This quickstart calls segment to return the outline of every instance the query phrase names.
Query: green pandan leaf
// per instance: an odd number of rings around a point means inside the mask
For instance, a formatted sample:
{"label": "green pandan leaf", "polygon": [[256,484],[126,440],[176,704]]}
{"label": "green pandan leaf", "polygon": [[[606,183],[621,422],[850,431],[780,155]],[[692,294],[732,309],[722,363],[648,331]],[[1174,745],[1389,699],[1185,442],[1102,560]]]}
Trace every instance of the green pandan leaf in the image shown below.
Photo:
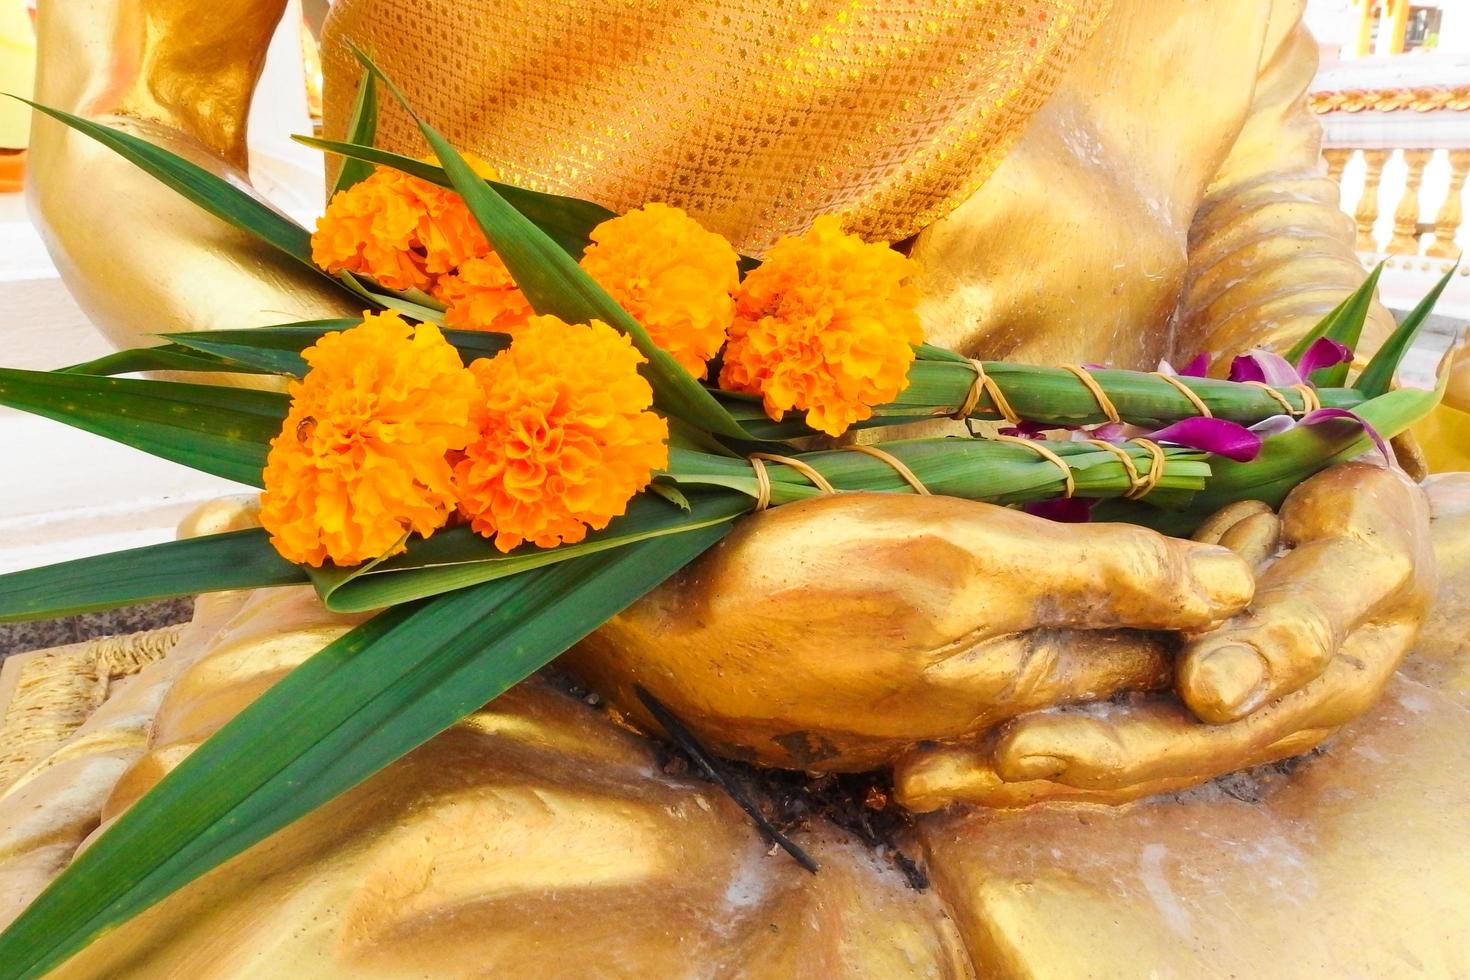
{"label": "green pandan leaf", "polygon": [[[1373,301],[1383,266],[1381,262],[1370,273],[1359,287],[1347,297],[1287,352],[1286,359],[1295,365],[1317,339],[1324,337],[1334,340],[1355,351],[1360,343],[1361,333]],[[1341,387],[1346,381],[1349,365],[1345,363],[1315,372],[1310,380],[1319,387]]]}
{"label": "green pandan leaf", "polygon": [[279,556],[262,530],[250,529],[169,542],[0,575],[0,623],[73,615],[131,604],[210,592],[301,584],[308,581],[305,571]]}
{"label": "green pandan leaf", "polygon": [[[370,71],[363,70],[346,133],[348,140],[353,143],[371,145],[375,138],[378,118],[377,83]],[[334,195],[349,188],[372,174],[373,167],[363,161],[345,158],[330,192]]]}
{"label": "green pandan leaf", "polygon": [[247,848],[367,779],[526,677],[693,559],[728,532],[726,523],[587,556],[383,612],[324,648],[277,682],[195,750],[91,843],[0,936],[0,980],[37,976],[63,963],[101,933],[137,915]]}
{"label": "green pandan leaf", "polygon": [[269,442],[281,429],[289,404],[285,394],[229,387],[55,373],[0,369],[0,404],[46,417],[213,475],[260,487]]}
{"label": "green pandan leaf", "polygon": [[1354,386],[1370,399],[1380,396],[1389,390],[1399,365],[1454,274],[1453,267],[1403,320],[1354,382]]}
{"label": "green pandan leaf", "polygon": [[254,368],[250,368],[176,344],[168,344],[158,346],[124,350],[62,369],[55,373],[109,376],[150,371],[166,371],[196,373],[266,373]]}

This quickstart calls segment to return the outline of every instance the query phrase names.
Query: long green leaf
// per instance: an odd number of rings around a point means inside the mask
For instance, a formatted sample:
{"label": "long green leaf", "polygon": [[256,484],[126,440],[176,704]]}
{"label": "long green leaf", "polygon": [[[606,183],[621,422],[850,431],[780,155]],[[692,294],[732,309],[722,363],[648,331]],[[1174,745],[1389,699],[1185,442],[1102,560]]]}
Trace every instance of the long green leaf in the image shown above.
{"label": "long green leaf", "polygon": [[644,328],[622,308],[562,249],[473,171],[456,149],[434,128],[419,118],[395,85],[362,52],[353,49],[366,68],[374,72],[416,122],[451,181],[529,302],[538,312],[556,315],[571,323],[584,323],[597,318],[627,335],[648,361],[643,370],[655,393],[655,403],[668,414],[685,419],[721,435],[747,439],[752,438],[720,403],[664,350],[654,344]]}
{"label": "long green leaf", "polygon": [[[248,365],[263,371],[297,377],[304,376],[308,366],[300,354],[330,332],[347,329],[358,324],[358,320],[325,320],[233,331],[214,331],[166,335],[168,339],[181,346],[207,353],[237,364]],[[477,358],[492,356],[508,346],[509,340],[505,334],[476,331],[445,330],[443,334],[448,342],[457,349],[466,365]]]}
{"label": "long green leaf", "polygon": [[[1323,337],[1337,341],[1355,352],[1361,340],[1361,333],[1373,301],[1384,264],[1380,262],[1358,287],[1288,351],[1286,359],[1295,364],[1316,340]],[[1318,387],[1339,387],[1345,383],[1349,365],[1342,364],[1316,372],[1310,380]]]}
{"label": "long green leaf", "polygon": [[633,498],[627,513],[601,531],[590,532],[584,541],[548,549],[527,544],[509,553],[500,553],[488,539],[463,526],[438,532],[430,538],[413,540],[406,552],[370,566],[354,569],[323,568],[310,570],[310,576],[328,609],[346,613],[367,611],[440,594],[665,535],[679,534],[731,521],[752,509],[752,498],[738,493],[694,494],[688,512],[647,494]]}
{"label": "long green leaf", "polygon": [[318,272],[312,261],[309,232],[244,189],[179,156],[132,135],[55,108],[20,99],[34,109],[103,144],[215,216],[249,233]]}
{"label": "long green leaf", "polygon": [[348,318],[307,321],[268,327],[238,330],[203,331],[161,335],[166,339],[184,348],[271,373],[299,377],[306,373],[308,366],[300,354],[330,332],[346,330],[358,325],[362,321]]}
{"label": "long green leaf", "polygon": [[[376,81],[371,72],[363,71],[347,129],[347,138],[354,143],[372,145],[376,135],[378,112]],[[360,160],[345,157],[332,188],[332,195],[348,189],[372,174],[372,167]]]}
{"label": "long green leaf", "polygon": [[263,530],[247,529],[142,547],[0,575],[0,623],[62,616],[199,593],[300,584],[308,580],[302,569],[280,558]]}
{"label": "long green leaf", "polygon": [[[496,181],[487,181],[507,202],[575,259],[580,259],[590,241],[590,233],[599,224],[617,215],[613,212],[594,203],[575,198],[538,192]],[[387,166],[443,187],[453,186],[444,169],[434,164],[367,145],[361,140],[341,141],[295,135],[295,140],[305,145],[361,162]]]}
{"label": "long green leaf", "polygon": [[158,346],[123,350],[61,369],[56,373],[108,376],[149,371],[167,371],[197,373],[262,373],[257,369],[232,363],[222,358],[206,355],[177,344],[167,344]]}
{"label": "long green leaf", "polygon": [[0,936],[0,980],[35,976],[59,965],[103,931],[129,919],[221,863],[369,777],[523,679],[694,558],[726,533],[727,524],[635,544],[492,582],[426,602],[395,607],[345,635],[296,668],[199,747],[90,845]]}
{"label": "long green leaf", "polygon": [[288,399],[281,393],[217,386],[0,369],[0,404],[46,417],[213,475],[260,487],[269,442],[279,431],[287,412]]}
{"label": "long green leaf", "polygon": [[1411,346],[1420,329],[1427,320],[1438,300],[1456,271],[1452,268],[1403,320],[1375,355],[1353,385],[1371,399],[1388,392],[1400,362]]}

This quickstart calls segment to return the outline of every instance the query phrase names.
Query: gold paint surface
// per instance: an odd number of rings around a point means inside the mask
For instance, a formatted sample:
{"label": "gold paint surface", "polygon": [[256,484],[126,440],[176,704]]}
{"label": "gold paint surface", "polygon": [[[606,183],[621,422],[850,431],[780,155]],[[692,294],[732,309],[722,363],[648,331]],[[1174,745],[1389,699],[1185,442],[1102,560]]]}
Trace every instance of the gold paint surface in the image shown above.
{"label": "gold paint surface", "polygon": [[1281,772],[1253,772],[1175,797],[1162,797],[1125,808],[1048,806],[1020,812],[957,810],[922,818],[919,831],[939,888],[951,903],[982,975],[1026,977],[1374,977],[1461,976],[1470,970],[1470,919],[1465,901],[1470,862],[1463,844],[1470,793],[1460,775],[1470,760],[1470,711],[1442,693],[1399,676],[1390,685],[1381,703],[1318,753]]}

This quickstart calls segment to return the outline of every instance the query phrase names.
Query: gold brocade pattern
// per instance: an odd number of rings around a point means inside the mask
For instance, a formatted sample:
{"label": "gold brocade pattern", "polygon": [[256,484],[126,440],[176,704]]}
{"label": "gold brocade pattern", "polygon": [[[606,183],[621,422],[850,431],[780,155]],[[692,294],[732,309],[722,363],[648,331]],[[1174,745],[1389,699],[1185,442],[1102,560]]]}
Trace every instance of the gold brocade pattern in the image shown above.
{"label": "gold brocade pattern", "polygon": [[[1112,0],[478,0],[450,5],[433,0],[341,0],[324,31],[325,130],[341,131],[361,71],[344,42],[350,40],[371,51],[421,113],[455,142],[493,163],[509,182],[595,200],[620,212],[656,200],[683,207],[746,250],[759,252],[781,235],[800,232],[818,214],[838,213],[848,228],[874,241],[905,239],[955,207],[990,175],[1094,31]],[[389,149],[422,153],[422,141],[404,113],[394,105],[383,111],[377,140]]]}

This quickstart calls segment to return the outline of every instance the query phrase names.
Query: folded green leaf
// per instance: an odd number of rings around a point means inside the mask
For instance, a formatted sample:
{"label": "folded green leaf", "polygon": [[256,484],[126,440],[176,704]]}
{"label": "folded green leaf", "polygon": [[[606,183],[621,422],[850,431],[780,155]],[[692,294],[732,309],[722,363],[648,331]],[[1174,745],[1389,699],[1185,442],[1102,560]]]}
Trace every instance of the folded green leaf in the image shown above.
{"label": "folded green leaf", "polygon": [[277,435],[287,413],[288,401],[283,393],[209,385],[0,369],[0,404],[46,417],[216,476],[260,487],[269,441]]}
{"label": "folded green leaf", "polygon": [[[378,116],[376,81],[370,72],[363,70],[346,132],[349,142],[371,145],[375,139]],[[372,174],[372,167],[360,160],[345,158],[331,189],[332,195],[350,188]]]}
{"label": "folded green leaf", "polygon": [[374,307],[390,309],[420,321],[442,324],[444,317],[444,305],[417,290],[411,291],[415,298],[409,299],[410,292],[390,290],[363,277],[342,269],[335,277],[341,284]]}
{"label": "folded green leaf", "polygon": [[728,522],[750,511],[753,501],[743,494],[715,492],[694,495],[687,512],[644,494],[631,500],[627,513],[601,531],[591,531],[582,542],[547,549],[528,544],[506,554],[497,550],[491,541],[464,526],[441,531],[427,539],[415,539],[404,553],[369,566],[346,569],[327,567],[309,570],[313,582],[328,609],[345,613],[366,611],[436,595],[588,555],[671,534],[679,534]]}
{"label": "folded green leaf", "polygon": [[736,438],[752,438],[705,388],[680,366],[671,355],[653,343],[644,328],[622,308],[561,248],[476,174],[456,149],[434,128],[419,118],[393,83],[363,53],[353,49],[360,61],[379,78],[416,122],[461,197],[532,307],[542,313],[555,315],[570,323],[585,323],[597,318],[628,336],[648,361],[642,371],[654,390],[656,404],[665,412],[720,434]]}
{"label": "folded green leaf", "polygon": [[1394,376],[1403,357],[1407,353],[1419,331],[1428,318],[1441,295],[1454,275],[1456,269],[1452,268],[1400,323],[1355,381],[1354,386],[1370,399],[1386,393],[1392,385]]}
{"label": "folded green leaf", "polygon": [[[575,198],[538,192],[496,181],[487,181],[507,202],[575,259],[580,259],[590,241],[590,233],[600,223],[616,216],[614,212],[593,203]],[[311,147],[340,155],[350,160],[387,166],[443,187],[454,186],[441,166],[373,147],[361,140],[340,141],[295,135],[296,141]]]}
{"label": "folded green leaf", "polygon": [[263,530],[249,529],[169,542],[0,575],[0,623],[63,616],[200,593],[301,584],[308,580],[302,569],[278,556]]}
{"label": "folded green leaf", "polygon": [[103,931],[129,919],[250,846],[358,784],[517,683],[700,554],[729,530],[725,524],[655,539],[480,585],[426,602],[396,607],[357,627],[297,667],[190,754],[81,853],[0,937],[0,980],[36,976],[61,964]]}
{"label": "folded green leaf", "polygon": [[243,188],[181,157],[133,135],[51,107],[20,99],[34,109],[103,144],[215,216],[251,234],[315,271],[319,271],[312,261],[309,232]]}
{"label": "folded green leaf", "polygon": [[[1372,304],[1384,263],[1378,263],[1356,290],[1347,297],[1291,348],[1284,357],[1295,365],[1317,339],[1324,337],[1337,341],[1353,351],[1357,351],[1363,327]],[[1345,363],[1317,371],[1309,380],[1319,387],[1339,387],[1346,383],[1349,365]]]}

